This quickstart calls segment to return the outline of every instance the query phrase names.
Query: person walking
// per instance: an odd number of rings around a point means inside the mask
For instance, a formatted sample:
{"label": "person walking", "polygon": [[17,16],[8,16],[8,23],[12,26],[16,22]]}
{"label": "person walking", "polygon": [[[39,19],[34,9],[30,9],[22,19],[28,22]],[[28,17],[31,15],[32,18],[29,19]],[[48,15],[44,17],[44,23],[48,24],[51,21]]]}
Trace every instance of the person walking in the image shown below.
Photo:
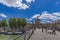
{"label": "person walking", "polygon": [[46,26],[45,31],[47,34],[47,28]]}
{"label": "person walking", "polygon": [[42,32],[44,32],[44,28],[42,26]]}
{"label": "person walking", "polygon": [[52,33],[55,34],[56,34],[56,28],[54,26],[53,29]]}

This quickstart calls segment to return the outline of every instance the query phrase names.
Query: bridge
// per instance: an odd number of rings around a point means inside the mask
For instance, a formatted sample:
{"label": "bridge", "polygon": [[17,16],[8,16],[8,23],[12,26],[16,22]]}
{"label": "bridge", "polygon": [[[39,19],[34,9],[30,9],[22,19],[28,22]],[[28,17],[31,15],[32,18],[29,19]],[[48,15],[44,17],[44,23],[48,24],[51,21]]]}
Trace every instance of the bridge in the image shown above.
{"label": "bridge", "polygon": [[[45,33],[41,32],[41,29],[36,29],[36,30],[32,36],[31,36],[30,40],[60,40],[60,32],[56,31],[56,35],[47,33],[43,32]],[[51,30],[50,29],[50,31],[51,31]]]}

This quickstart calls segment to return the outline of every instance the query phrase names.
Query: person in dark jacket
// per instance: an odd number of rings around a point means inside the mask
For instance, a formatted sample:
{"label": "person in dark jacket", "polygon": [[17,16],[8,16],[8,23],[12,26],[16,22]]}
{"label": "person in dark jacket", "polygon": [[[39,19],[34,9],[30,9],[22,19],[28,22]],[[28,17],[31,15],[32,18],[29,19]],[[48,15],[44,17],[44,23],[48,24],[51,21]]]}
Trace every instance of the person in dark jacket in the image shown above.
{"label": "person in dark jacket", "polygon": [[54,26],[52,33],[55,34],[56,34],[56,28]]}

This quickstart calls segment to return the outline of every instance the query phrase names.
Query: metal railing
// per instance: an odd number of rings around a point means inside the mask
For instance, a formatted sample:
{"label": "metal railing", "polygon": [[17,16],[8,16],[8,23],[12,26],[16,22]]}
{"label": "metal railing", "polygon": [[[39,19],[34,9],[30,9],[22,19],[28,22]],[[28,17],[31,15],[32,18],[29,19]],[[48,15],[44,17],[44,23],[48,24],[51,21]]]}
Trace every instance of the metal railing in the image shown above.
{"label": "metal railing", "polygon": [[33,33],[34,33],[34,29],[32,27],[31,29],[26,31],[22,34],[18,36],[17,37],[12,39],[13,40],[29,40]]}
{"label": "metal railing", "polygon": [[[33,27],[29,28],[29,26],[27,29],[23,29],[26,31],[19,33],[21,32],[0,32],[0,35],[5,36],[1,38],[3,39],[0,40],[6,39],[4,40],[29,40],[32,35],[34,32],[34,28]],[[2,35],[3,34],[5,35]],[[8,36],[9,37],[7,37],[7,36]],[[5,37],[6,37],[6,38],[5,38]]]}

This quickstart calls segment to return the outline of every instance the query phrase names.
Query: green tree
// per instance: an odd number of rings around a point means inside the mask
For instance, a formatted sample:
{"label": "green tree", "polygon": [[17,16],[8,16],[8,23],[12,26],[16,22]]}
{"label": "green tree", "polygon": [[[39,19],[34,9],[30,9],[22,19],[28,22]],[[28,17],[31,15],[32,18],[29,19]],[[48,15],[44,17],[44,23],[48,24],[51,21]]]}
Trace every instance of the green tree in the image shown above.
{"label": "green tree", "polygon": [[13,29],[11,30],[15,30],[17,27],[19,30],[20,27],[24,27],[27,23],[26,19],[22,18],[10,18],[8,22],[9,22],[9,26]]}
{"label": "green tree", "polygon": [[21,18],[17,18],[17,27],[20,28],[21,26]]}
{"label": "green tree", "polygon": [[0,26],[4,28],[4,30],[5,31],[7,31],[7,29],[5,29],[7,26],[8,28],[8,25],[7,20],[3,19],[2,21],[1,19]]}
{"label": "green tree", "polygon": [[22,18],[21,21],[21,26],[25,27],[27,23],[26,19]]}
{"label": "green tree", "polygon": [[10,18],[8,22],[9,22],[9,27],[13,29],[13,30],[16,29],[17,25],[17,19],[15,18]]}
{"label": "green tree", "polygon": [[4,19],[0,22],[0,26],[3,27],[7,27],[8,25],[7,21]]}
{"label": "green tree", "polygon": [[27,23],[26,19],[22,18],[21,21],[21,25],[23,28],[23,32],[25,32],[25,27]]}

